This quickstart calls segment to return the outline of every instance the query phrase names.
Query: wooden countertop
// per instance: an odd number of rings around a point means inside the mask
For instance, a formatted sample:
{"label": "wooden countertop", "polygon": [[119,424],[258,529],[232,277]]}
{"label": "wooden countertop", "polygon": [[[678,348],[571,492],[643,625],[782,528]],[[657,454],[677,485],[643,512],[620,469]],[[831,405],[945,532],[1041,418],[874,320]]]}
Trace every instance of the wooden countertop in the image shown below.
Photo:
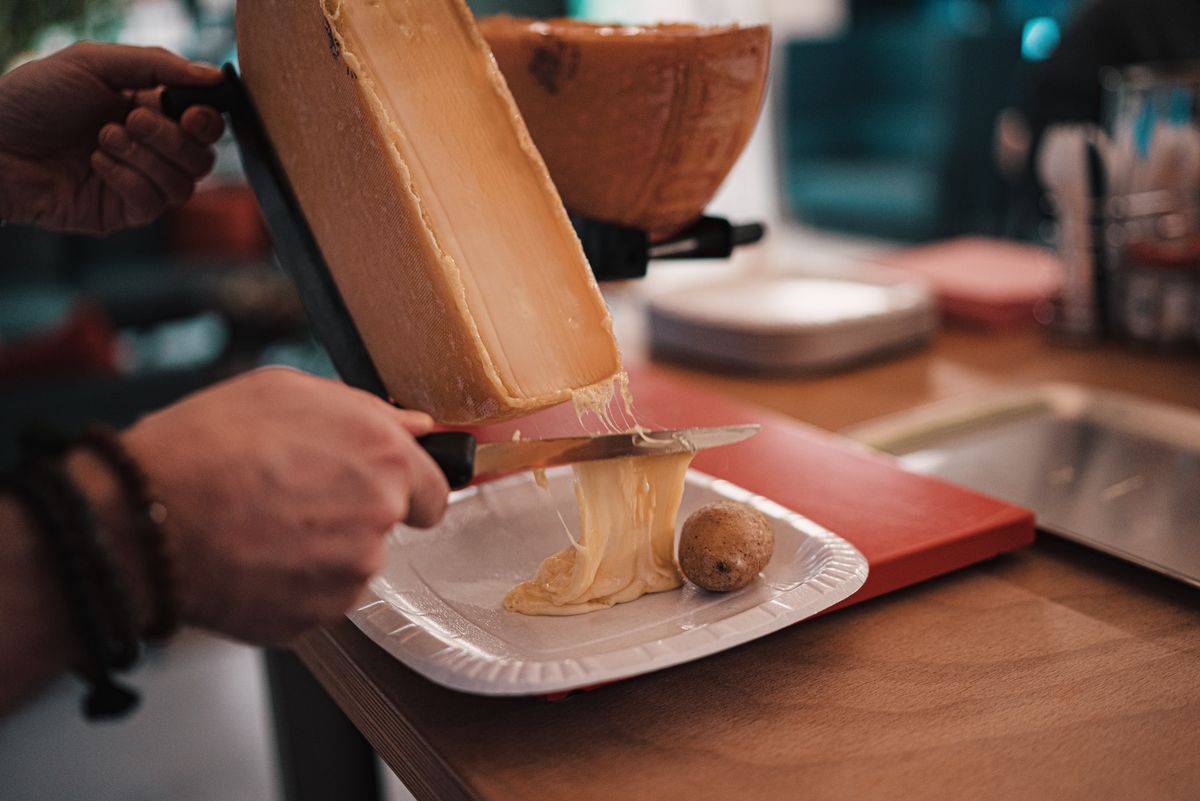
{"label": "wooden countertop", "polygon": [[[1200,782],[1200,593],[1151,573],[1048,536],[1029,549],[796,626],[722,654],[553,703],[532,699],[488,699],[443,690],[400,665],[347,622],[314,633],[298,645],[302,659],[418,799],[702,799],[1195,798]],[[706,386],[834,430],[942,398],[999,387],[1048,381],[1080,382],[1200,408],[1200,360],[1121,349],[1071,350],[1048,346],[1034,332],[996,337],[947,331],[931,349],[833,377],[773,379],[717,376],[664,367]]]}

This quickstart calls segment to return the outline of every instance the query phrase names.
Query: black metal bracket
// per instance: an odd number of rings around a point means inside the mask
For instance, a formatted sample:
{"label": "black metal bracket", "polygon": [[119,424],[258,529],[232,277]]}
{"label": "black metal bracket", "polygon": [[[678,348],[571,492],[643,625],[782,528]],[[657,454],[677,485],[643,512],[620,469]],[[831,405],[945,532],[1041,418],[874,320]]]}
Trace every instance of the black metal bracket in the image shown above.
{"label": "black metal bracket", "polygon": [[646,275],[650,260],[720,258],[728,258],[736,247],[760,241],[765,234],[765,226],[759,223],[735,225],[722,218],[703,216],[685,229],[665,240],[652,242],[648,233],[643,230],[572,215],[572,222],[597,281],[623,280],[641,278]]}
{"label": "black metal bracket", "polygon": [[387,399],[388,393],[349,313],[250,98],[234,67],[227,63],[224,68],[225,82],[209,87],[170,87],[164,90],[160,103],[165,114],[177,120],[192,105],[208,105],[228,115],[235,135],[246,176],[256,196],[271,236],[278,262],[296,285],[308,318],[316,335],[327,351],[338,373],[346,383]]}

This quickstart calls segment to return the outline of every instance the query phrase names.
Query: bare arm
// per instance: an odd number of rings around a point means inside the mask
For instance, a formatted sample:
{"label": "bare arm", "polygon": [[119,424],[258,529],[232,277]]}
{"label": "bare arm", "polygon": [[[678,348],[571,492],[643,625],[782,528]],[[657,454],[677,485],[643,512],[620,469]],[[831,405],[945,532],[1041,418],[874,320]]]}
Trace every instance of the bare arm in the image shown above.
{"label": "bare arm", "polygon": [[[442,517],[449,493],[443,474],[413,438],[433,426],[427,415],[394,409],[379,399],[339,383],[281,368],[251,373],[203,391],[147,417],[122,435],[122,442],[143,469],[168,515],[164,530],[174,567],[181,621],[252,643],[284,645],[310,627],[338,619],[353,603],[372,574],[383,564],[386,532],[398,522],[430,527]],[[15,498],[0,497],[0,716],[77,660],[78,634],[62,598],[62,581],[33,524]],[[103,463],[86,452],[72,452],[65,466],[101,520],[117,567],[129,586],[140,626],[148,624],[153,604],[146,569],[133,536],[122,491]]]}
{"label": "bare arm", "polygon": [[[4,643],[0,656],[0,716],[67,669],[79,657],[77,631],[61,592],[61,578],[40,533],[21,502],[12,496],[0,495],[0,642]],[[68,472],[89,500],[106,535],[114,561],[127,584],[141,625],[149,621],[150,602],[146,581],[139,566],[119,488],[103,465],[86,453],[76,452],[67,461]]]}
{"label": "bare arm", "polygon": [[16,704],[66,667],[74,656],[67,612],[59,596],[52,564],[38,542],[32,522],[12,496],[0,496],[0,637],[6,644],[0,655],[0,714],[10,711]]}

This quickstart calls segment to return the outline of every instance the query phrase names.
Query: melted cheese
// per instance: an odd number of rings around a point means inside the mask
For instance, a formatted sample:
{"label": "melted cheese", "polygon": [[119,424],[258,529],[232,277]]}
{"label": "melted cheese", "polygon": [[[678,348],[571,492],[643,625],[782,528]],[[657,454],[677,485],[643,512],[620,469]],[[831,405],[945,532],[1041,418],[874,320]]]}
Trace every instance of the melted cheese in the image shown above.
{"label": "melted cheese", "polygon": [[678,588],[684,582],[674,557],[675,520],[682,496],[684,477],[694,454],[687,453],[664,456],[636,457],[583,463],[573,466],[579,515],[579,538],[569,547],[545,559],[532,579],[522,583],[509,592],[503,603],[507,610],[532,615],[575,615],[606,608],[652,593]]}
{"label": "melted cheese", "polygon": [[[588,387],[573,390],[571,396],[576,416],[582,429],[594,435],[600,433],[639,432],[644,431],[635,418],[628,374],[622,370],[613,377]],[[599,424],[599,430],[590,430],[587,424],[589,415],[594,416]],[[620,398],[620,404],[614,403],[615,398]]]}

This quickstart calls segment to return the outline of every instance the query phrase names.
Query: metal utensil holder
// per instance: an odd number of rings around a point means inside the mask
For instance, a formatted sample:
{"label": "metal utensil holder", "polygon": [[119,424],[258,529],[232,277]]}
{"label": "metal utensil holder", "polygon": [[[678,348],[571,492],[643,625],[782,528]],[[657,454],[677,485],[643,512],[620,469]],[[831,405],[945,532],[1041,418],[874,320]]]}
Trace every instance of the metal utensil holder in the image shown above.
{"label": "metal utensil holder", "polygon": [[1092,128],[1073,153],[1083,159],[1075,198],[1070,209],[1057,208],[1056,249],[1065,266],[1065,281],[1049,316],[1052,330],[1075,341],[1124,340],[1159,349],[1200,351],[1200,67],[1183,71],[1141,66],[1104,72],[1106,123],[1104,131]]}
{"label": "metal utensil holder", "polygon": [[1200,242],[1200,221],[1197,217],[1195,197],[1191,202],[1160,190],[1110,198],[1107,203],[1105,220],[1107,267],[1110,276],[1107,326],[1115,336],[1135,342],[1165,348],[1200,348],[1200,270],[1195,259],[1200,253],[1194,246]]}
{"label": "metal utensil holder", "polygon": [[1109,144],[1106,167],[1108,192],[1102,203],[1107,287],[1105,330],[1120,338],[1164,349],[1200,349],[1200,67],[1186,69],[1137,66],[1121,70],[1107,70],[1103,76]]}

